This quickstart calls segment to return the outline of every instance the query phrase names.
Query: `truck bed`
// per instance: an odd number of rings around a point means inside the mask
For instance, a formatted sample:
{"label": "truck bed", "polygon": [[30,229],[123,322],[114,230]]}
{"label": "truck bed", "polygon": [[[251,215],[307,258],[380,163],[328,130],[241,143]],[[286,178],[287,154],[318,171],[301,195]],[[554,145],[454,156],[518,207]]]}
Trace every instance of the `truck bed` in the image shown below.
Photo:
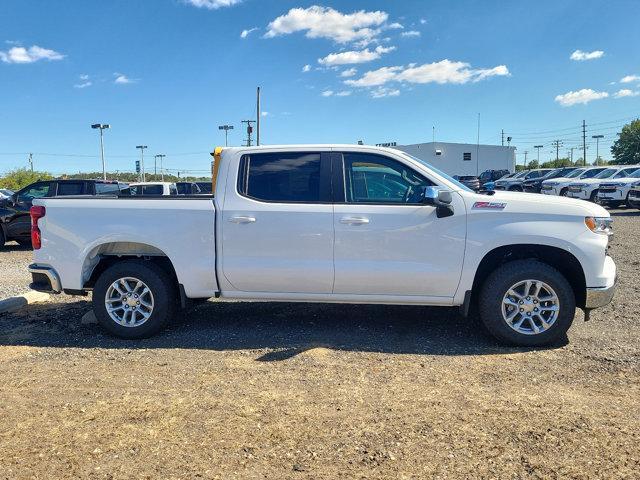
{"label": "truck bed", "polygon": [[167,256],[174,267],[176,275],[187,296],[193,298],[213,296],[218,290],[215,273],[215,209],[213,195],[198,195],[196,196],[166,197],[65,197],[36,199],[33,204],[45,206],[46,214],[38,223],[43,234],[43,249],[34,251],[35,263],[46,265],[55,258],[57,270],[65,289],[82,289],[90,277],[94,267],[100,258],[106,255]]}

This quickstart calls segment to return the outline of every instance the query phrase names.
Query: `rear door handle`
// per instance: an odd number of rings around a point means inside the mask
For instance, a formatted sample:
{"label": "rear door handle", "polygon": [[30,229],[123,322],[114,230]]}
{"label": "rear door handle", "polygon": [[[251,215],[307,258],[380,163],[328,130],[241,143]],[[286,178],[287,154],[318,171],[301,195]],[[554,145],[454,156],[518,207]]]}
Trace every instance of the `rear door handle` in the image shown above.
{"label": "rear door handle", "polygon": [[344,217],[340,219],[340,223],[344,224],[357,225],[369,224],[369,219],[365,217]]}
{"label": "rear door handle", "polygon": [[255,217],[247,216],[233,216],[235,217],[230,217],[229,221],[233,223],[241,224],[252,223],[256,222],[256,218]]}

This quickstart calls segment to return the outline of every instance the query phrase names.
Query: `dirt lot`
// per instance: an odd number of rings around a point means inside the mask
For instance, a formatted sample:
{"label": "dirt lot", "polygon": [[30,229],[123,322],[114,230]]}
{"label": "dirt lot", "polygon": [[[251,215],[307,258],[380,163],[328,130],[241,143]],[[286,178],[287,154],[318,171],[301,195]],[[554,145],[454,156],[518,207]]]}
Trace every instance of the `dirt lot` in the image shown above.
{"label": "dirt lot", "polygon": [[[567,343],[545,350],[502,349],[454,310],[405,307],[207,303],[183,315],[161,336],[137,343],[106,337],[97,325],[81,325],[80,317],[91,308],[86,300],[63,296],[0,318],[0,478],[295,478],[640,478],[640,288],[640,212],[617,210],[613,253],[621,272],[620,287],[613,304],[594,313],[587,324],[578,313]],[[2,283],[16,278],[11,266],[29,263],[30,253],[16,248],[0,253]]]}

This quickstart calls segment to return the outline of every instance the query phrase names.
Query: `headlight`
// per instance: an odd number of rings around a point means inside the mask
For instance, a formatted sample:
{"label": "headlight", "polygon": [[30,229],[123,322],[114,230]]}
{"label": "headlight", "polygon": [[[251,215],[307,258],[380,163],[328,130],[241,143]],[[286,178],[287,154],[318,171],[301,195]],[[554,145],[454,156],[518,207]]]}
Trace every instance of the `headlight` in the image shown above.
{"label": "headlight", "polygon": [[585,225],[593,232],[599,234],[612,235],[613,231],[612,230],[613,220],[609,217],[585,217]]}
{"label": "headlight", "polygon": [[544,185],[549,186],[556,186],[557,184],[557,182],[544,182]]}

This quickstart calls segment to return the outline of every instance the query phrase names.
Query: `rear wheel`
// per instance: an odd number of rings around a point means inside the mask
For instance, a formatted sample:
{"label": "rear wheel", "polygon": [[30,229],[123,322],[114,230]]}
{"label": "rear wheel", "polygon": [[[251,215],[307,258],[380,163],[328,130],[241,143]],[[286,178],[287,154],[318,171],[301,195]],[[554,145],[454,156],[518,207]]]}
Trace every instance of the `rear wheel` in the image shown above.
{"label": "rear wheel", "polygon": [[175,282],[163,269],[154,263],[133,260],[118,263],[105,270],[97,280],[93,293],[93,302],[94,312],[100,324],[113,335],[130,339],[149,337],[161,330],[174,315],[177,301],[177,290]]}
{"label": "rear wheel", "polygon": [[575,296],[570,284],[563,275],[551,266],[535,260],[519,260],[502,265],[491,274],[483,286],[479,303],[481,319],[490,333],[503,343],[520,346],[539,346],[552,343],[565,335],[573,320],[575,313]]}

